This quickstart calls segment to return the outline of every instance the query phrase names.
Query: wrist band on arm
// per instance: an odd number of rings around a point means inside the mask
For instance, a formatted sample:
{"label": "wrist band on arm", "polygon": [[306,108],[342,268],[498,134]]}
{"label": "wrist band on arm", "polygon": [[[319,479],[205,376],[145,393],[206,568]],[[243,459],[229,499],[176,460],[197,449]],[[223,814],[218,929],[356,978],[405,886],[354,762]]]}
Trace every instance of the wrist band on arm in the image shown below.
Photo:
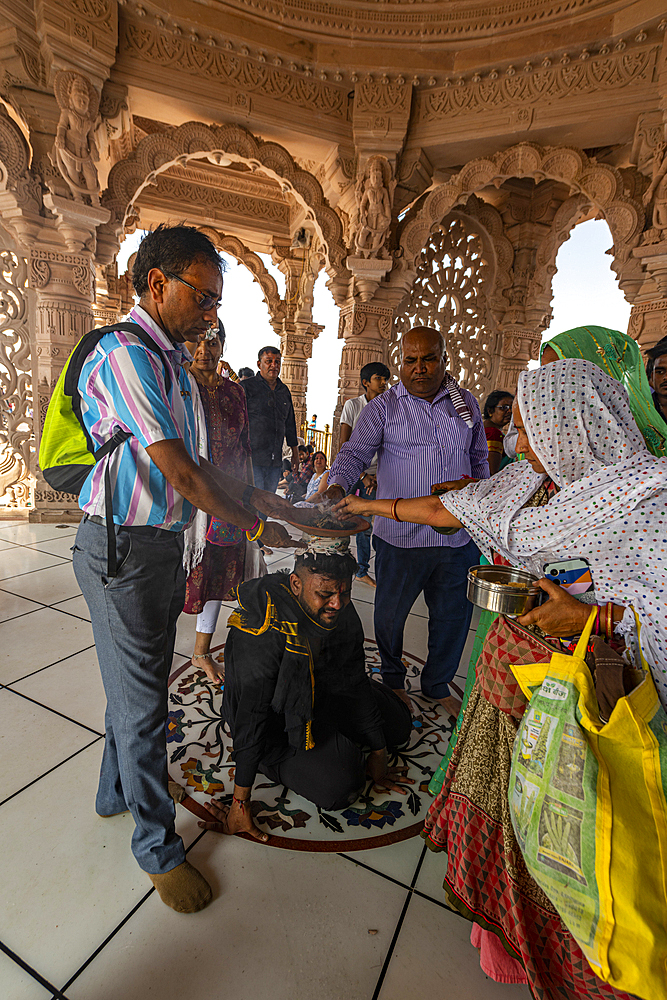
{"label": "wrist band on arm", "polygon": [[250,800],[249,798],[244,800],[237,798],[233,793],[233,802],[238,804],[242,812],[245,812],[245,807],[249,804]]}
{"label": "wrist band on arm", "polygon": [[396,507],[398,502],[404,498],[395,498],[392,504],[390,513],[392,518],[396,521],[400,522],[401,520],[397,515],[396,511]]}

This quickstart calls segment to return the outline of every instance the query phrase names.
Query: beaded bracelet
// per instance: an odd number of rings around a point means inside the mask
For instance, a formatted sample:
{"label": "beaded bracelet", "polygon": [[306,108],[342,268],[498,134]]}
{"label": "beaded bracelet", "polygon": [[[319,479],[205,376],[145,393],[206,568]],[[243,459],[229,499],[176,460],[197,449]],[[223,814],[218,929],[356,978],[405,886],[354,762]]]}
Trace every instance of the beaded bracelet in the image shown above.
{"label": "beaded bracelet", "polygon": [[390,513],[391,517],[397,522],[401,522],[401,519],[397,515],[396,511],[396,507],[398,502],[404,498],[397,498],[393,500],[393,501]]}

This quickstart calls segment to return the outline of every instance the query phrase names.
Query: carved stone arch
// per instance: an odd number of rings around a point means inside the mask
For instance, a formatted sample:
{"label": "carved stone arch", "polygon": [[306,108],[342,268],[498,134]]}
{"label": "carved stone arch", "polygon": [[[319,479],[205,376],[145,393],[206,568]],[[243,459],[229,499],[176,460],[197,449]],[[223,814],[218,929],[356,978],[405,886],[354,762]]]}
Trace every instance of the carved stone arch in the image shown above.
{"label": "carved stone arch", "polygon": [[199,227],[201,232],[208,236],[218,250],[228,253],[251,272],[255,281],[260,285],[265,303],[269,312],[271,326],[279,336],[282,332],[283,321],[287,314],[287,308],[280,294],[277,283],[266,267],[259,255],[250,250],[238,237],[221,233],[210,227]]}
{"label": "carved stone arch", "polygon": [[412,286],[396,312],[388,353],[390,366],[397,370],[399,363],[399,339],[412,325],[421,324],[440,329],[445,339],[451,370],[464,386],[481,398],[491,390],[498,338],[497,316],[502,314],[506,306],[501,292],[512,283],[509,273],[513,258],[513,247],[504,234],[502,219],[497,210],[473,195],[463,206],[453,209],[433,227],[416,263],[416,275]]}
{"label": "carved stone arch", "polygon": [[240,125],[210,126],[197,122],[189,122],[162,132],[146,136],[129,157],[115,164],[109,174],[108,187],[103,197],[103,204],[112,211],[111,226],[117,234],[121,232],[136,200],[146,186],[154,184],[157,176],[176,164],[185,165],[191,160],[207,156],[228,158],[234,162],[240,162],[278,181],[284,193],[290,193],[305,210],[308,220],[312,221],[325,251],[328,270],[333,276],[340,271],[347,252],[344,241],[342,224],[336,212],[330,207],[316,178],[298,166],[289,153],[277,143],[261,141]]}
{"label": "carved stone arch", "polygon": [[535,272],[529,285],[526,301],[526,312],[536,314],[543,311],[548,318],[545,326],[549,325],[551,315],[552,279],[556,272],[556,259],[559,249],[569,238],[573,229],[590,211],[590,200],[583,194],[576,194],[562,203],[558,209],[548,232],[537,249]]}
{"label": "carved stone arch", "polygon": [[401,244],[409,262],[416,259],[425,243],[433,224],[472,194],[492,185],[497,187],[510,178],[531,178],[537,183],[549,179],[567,184],[572,195],[582,194],[598,212],[602,213],[612,233],[616,267],[620,267],[630,256],[632,250],[638,243],[645,221],[645,213],[641,203],[625,194],[623,177],[618,169],[589,158],[582,150],[572,147],[543,147],[530,143],[521,143],[490,157],[473,160],[464,166],[459,173],[430,192],[412,218],[403,225]]}
{"label": "carved stone arch", "polygon": [[488,291],[488,304],[496,320],[500,319],[506,307],[506,302],[503,296],[504,290],[510,286],[512,282],[510,271],[513,261],[514,249],[510,240],[505,236],[503,220],[497,209],[481,200],[476,195],[472,195],[463,207],[454,210],[451,215],[461,214],[476,220],[485,235],[494,257],[494,276],[492,288]]}
{"label": "carved stone arch", "polygon": [[38,215],[42,206],[40,181],[29,171],[30,151],[22,130],[7,112],[4,106],[0,105],[0,208],[3,224],[19,242],[29,228],[30,220]]}

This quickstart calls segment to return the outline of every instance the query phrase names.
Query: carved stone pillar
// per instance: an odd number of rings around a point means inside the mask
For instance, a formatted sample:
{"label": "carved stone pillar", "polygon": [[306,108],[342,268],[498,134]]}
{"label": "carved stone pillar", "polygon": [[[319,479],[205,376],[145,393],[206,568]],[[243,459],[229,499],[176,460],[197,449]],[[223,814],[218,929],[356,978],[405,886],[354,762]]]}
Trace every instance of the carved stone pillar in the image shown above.
{"label": "carved stone pillar", "polygon": [[646,209],[646,226],[624,267],[617,268],[621,286],[626,296],[633,304],[627,331],[639,344],[645,352],[667,335],[667,144],[665,140],[667,136],[667,64],[662,60],[662,111],[655,110],[639,118],[635,138],[635,159],[644,175],[651,174],[649,186],[644,193],[643,202]]}
{"label": "carved stone pillar", "polygon": [[21,253],[2,246],[0,250],[0,513],[31,507],[33,502],[31,494],[34,481],[30,474],[32,443],[32,418],[33,406],[30,334],[29,298],[26,287],[27,271],[27,260]]}
{"label": "carved stone pillar", "polygon": [[345,401],[361,394],[360,371],[363,366],[371,362],[386,362],[387,342],[392,328],[393,309],[389,306],[373,302],[366,303],[351,299],[341,309],[338,337],[344,339],[344,344],[339,371],[339,394],[334,416],[332,447],[332,455],[338,451],[340,416]]}
{"label": "carved stone pillar", "polygon": [[[661,339],[667,335],[667,239],[658,239],[658,242],[646,242],[633,250],[633,258],[639,259],[647,279],[637,295],[631,311],[628,327],[628,332],[639,344],[644,351],[652,347]],[[649,240],[654,230],[650,230],[648,234]]]}
{"label": "carved stone pillar", "polygon": [[519,376],[526,368],[529,361],[538,359],[541,340],[541,330],[537,331],[513,324],[502,325],[499,339],[500,357],[497,361],[493,388],[502,389],[515,394]]}
{"label": "carved stone pillar", "polygon": [[285,322],[281,342],[282,362],[281,377],[290,390],[294,406],[297,430],[297,435],[301,433],[301,427],[307,417],[306,400],[308,373],[307,362],[312,356],[312,344],[324,327],[313,323],[293,323]]}
{"label": "carved stone pillar", "polygon": [[[30,287],[36,290],[35,357],[33,367],[35,383],[37,387],[34,426],[37,449],[51,394],[68,357],[79,339],[94,326],[92,310],[93,287],[91,254],[69,254],[61,250],[34,248],[30,251],[29,276]],[[77,497],[52,490],[37,471],[37,483],[35,491],[35,508],[30,520],[42,521],[59,520],[69,518],[80,519]]]}
{"label": "carved stone pillar", "polygon": [[275,245],[271,257],[286,277],[285,317],[282,321],[281,338],[282,365],[281,377],[290,390],[294,406],[298,435],[306,416],[306,397],[308,377],[307,361],[312,357],[312,343],[324,327],[312,322],[313,286],[322,262],[320,255],[309,247],[288,247]]}
{"label": "carved stone pillar", "polygon": [[95,283],[95,300],[92,307],[95,327],[100,327],[116,323],[131,310],[134,300],[131,278],[129,273],[118,276],[116,262],[102,267],[98,265],[95,269],[96,278]]}

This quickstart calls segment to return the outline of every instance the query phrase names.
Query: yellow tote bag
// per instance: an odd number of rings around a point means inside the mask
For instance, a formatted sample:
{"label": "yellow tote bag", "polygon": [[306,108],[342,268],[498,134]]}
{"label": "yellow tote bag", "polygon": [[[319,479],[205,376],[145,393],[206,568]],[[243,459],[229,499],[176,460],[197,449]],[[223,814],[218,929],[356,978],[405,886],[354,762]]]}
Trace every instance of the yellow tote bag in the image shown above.
{"label": "yellow tote bag", "polygon": [[593,611],[573,655],[554,652],[550,664],[514,665],[512,670],[529,702],[514,746],[509,795],[512,823],[530,873],[553,904],[595,972],[605,983],[647,1000],[667,1000],[667,716],[659,702],[653,679],[648,671],[638,687],[618,701],[606,725],[601,721],[592,676],[584,659],[595,616]]}

